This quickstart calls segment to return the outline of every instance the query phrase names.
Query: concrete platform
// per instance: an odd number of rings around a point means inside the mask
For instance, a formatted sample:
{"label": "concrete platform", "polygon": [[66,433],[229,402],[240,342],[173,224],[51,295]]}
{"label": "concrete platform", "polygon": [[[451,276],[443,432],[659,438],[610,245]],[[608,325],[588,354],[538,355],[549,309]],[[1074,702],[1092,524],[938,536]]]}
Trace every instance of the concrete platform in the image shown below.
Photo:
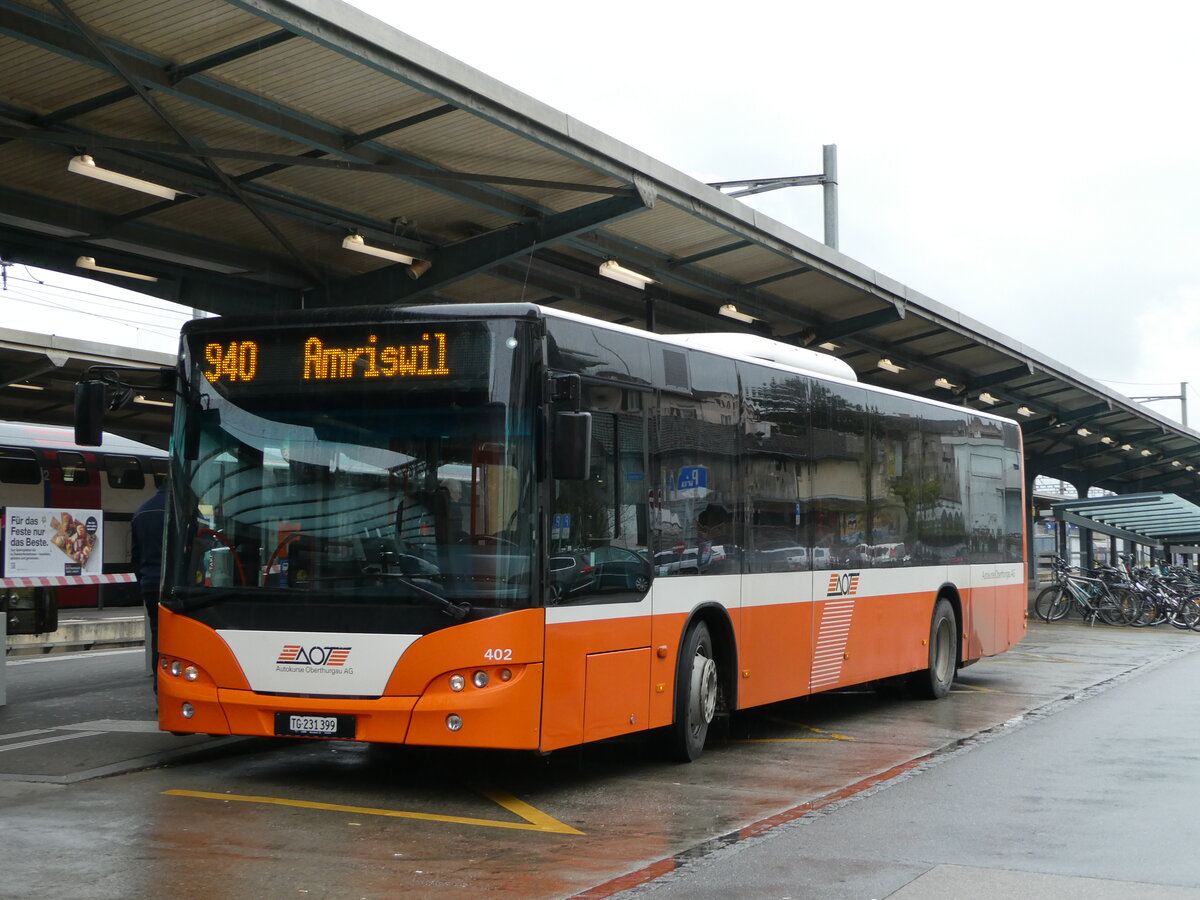
{"label": "concrete platform", "polygon": [[9,658],[13,657],[112,648],[142,646],[145,640],[145,614],[141,608],[136,606],[101,609],[72,609],[60,610],[57,631],[35,635],[9,635],[6,639],[6,651]]}

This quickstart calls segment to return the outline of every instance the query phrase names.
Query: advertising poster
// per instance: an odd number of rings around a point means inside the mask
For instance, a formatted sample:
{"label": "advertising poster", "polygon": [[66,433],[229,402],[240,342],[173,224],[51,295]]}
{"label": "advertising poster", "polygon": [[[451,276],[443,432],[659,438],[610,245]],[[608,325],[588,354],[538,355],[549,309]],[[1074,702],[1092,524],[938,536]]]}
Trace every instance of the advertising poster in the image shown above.
{"label": "advertising poster", "polygon": [[3,554],[3,577],[28,577],[97,575],[102,572],[103,512],[99,510],[6,507],[4,519]]}

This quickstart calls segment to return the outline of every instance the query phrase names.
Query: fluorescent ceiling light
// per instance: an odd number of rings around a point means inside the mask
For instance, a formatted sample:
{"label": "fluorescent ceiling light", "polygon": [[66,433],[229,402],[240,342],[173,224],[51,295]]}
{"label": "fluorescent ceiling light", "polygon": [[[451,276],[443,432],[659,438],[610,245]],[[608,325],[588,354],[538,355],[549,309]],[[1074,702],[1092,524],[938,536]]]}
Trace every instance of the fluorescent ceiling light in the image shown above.
{"label": "fluorescent ceiling light", "polygon": [[754,316],[739,311],[734,304],[724,304],[719,309],[719,315],[747,324],[753,324],[756,320]]}
{"label": "fluorescent ceiling light", "polygon": [[1127,443],[1121,445],[1119,449],[1123,451],[1130,451],[1134,449],[1132,445]]}
{"label": "fluorescent ceiling light", "polygon": [[958,387],[944,377],[939,377],[933,381],[934,386],[947,390],[954,391]]}
{"label": "fluorescent ceiling light", "polygon": [[1115,440],[1109,436],[1104,436],[1100,438],[1101,443],[1108,445],[1114,444]]}
{"label": "fluorescent ceiling light", "polygon": [[149,399],[142,395],[137,395],[133,397],[133,402],[140,404],[167,407],[173,407],[173,403],[166,401],[162,401]]}
{"label": "fluorescent ceiling light", "polygon": [[990,405],[993,405],[1000,401],[988,392],[983,392],[978,396],[980,401]]}
{"label": "fluorescent ceiling light", "polygon": [[409,255],[383,248],[375,247],[367,244],[361,235],[355,233],[347,236],[341,244],[344,249],[407,265],[411,265],[415,262],[415,258]]}
{"label": "fluorescent ceiling light", "polygon": [[1175,467],[1182,467],[1182,462],[1178,460],[1173,460],[1171,464]]}
{"label": "fluorescent ceiling light", "polygon": [[1030,417],[1034,415],[1034,413],[1031,409],[1026,406],[1020,406],[1017,410],[1017,414],[1026,417]]}
{"label": "fluorescent ceiling light", "polygon": [[86,270],[110,274],[133,279],[151,282],[158,282],[157,277],[131,271],[98,265],[93,257],[85,256],[79,256],[76,262],[76,266]]}
{"label": "fluorescent ceiling light", "polygon": [[832,342],[825,342],[818,345],[819,348],[831,352],[833,352],[841,348],[838,345]]}
{"label": "fluorescent ceiling light", "polygon": [[46,389],[42,386],[33,384],[21,383],[13,383],[6,386],[13,389],[31,390],[34,391],[42,391]]}
{"label": "fluorescent ceiling light", "polygon": [[1140,456],[1147,457],[1152,455],[1152,451],[1148,449],[1143,449]]}
{"label": "fluorescent ceiling light", "polygon": [[904,367],[894,364],[889,358],[883,358],[877,361],[877,367],[886,371],[893,373],[898,373],[904,370]]}
{"label": "fluorescent ceiling light", "polygon": [[1081,427],[1076,430],[1077,434],[1084,437],[1090,436],[1093,433],[1085,427]]}
{"label": "fluorescent ceiling light", "polygon": [[97,166],[93,158],[86,154],[72,158],[67,168],[70,172],[172,201],[176,198],[177,191],[165,186]]}
{"label": "fluorescent ceiling light", "polygon": [[603,276],[638,289],[644,289],[647,284],[655,283],[655,279],[620,265],[616,260],[609,259],[599,265],[599,274]]}

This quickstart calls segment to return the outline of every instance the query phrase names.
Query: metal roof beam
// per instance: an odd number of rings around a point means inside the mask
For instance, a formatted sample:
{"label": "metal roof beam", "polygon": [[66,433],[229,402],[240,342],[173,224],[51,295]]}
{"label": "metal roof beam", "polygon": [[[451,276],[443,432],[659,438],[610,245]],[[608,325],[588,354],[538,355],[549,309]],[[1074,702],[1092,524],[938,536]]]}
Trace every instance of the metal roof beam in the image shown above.
{"label": "metal roof beam", "polygon": [[[118,74],[117,64],[134,79],[130,83],[161,91],[263,129],[335,155],[346,155],[370,162],[390,159],[409,162],[436,174],[436,167],[376,144],[350,152],[345,149],[346,142],[355,137],[342,130],[291,111],[277,104],[230,89],[217,80],[199,74],[177,83],[171,83],[168,65],[127,48],[110,43],[103,45],[113,63],[93,45],[63,22],[43,16],[32,10],[0,3],[0,31],[88,65]],[[494,190],[459,183],[451,194],[518,219],[529,213],[529,204]]]}
{"label": "metal roof beam", "polygon": [[[183,145],[115,138],[78,132],[51,132],[0,126],[0,137],[73,148],[83,148],[91,152],[102,149],[149,154],[193,160],[197,158],[228,159],[269,163],[274,171],[292,167],[311,167],[341,171],[364,172],[391,175],[427,182],[472,182],[611,195],[625,195],[634,193],[635,189],[627,186],[597,185],[489,174],[427,169],[398,160],[373,163],[342,159],[324,158],[324,151],[298,155],[291,155],[239,149],[204,146],[202,150]],[[249,175],[236,176],[238,182],[247,180]]]}
{"label": "metal roof beam", "polygon": [[531,222],[524,222],[492,231],[437,250],[432,255],[430,270],[418,281],[406,276],[412,270],[407,266],[389,266],[330,286],[323,297],[313,297],[319,305],[344,305],[362,302],[364,296],[387,297],[389,302],[402,302],[430,294],[439,288],[532,252],[547,245],[619,220],[647,208],[649,198],[636,195],[610,198]]}
{"label": "metal roof beam", "polygon": [[150,90],[139,82],[136,76],[107,44],[85,24],[63,0],[48,0],[62,14],[114,71],[128,83],[155,115],[204,165],[278,243],[303,271],[307,272],[314,282],[322,282],[324,277],[261,208],[210,158],[201,154],[200,144],[152,95]]}
{"label": "metal roof beam", "polygon": [[1004,384],[1017,378],[1031,375],[1035,372],[1032,363],[1026,363],[997,372],[968,379],[968,390],[976,390],[985,389],[1000,384]]}
{"label": "metal roof beam", "polygon": [[673,268],[689,265],[731,252],[753,246],[753,242],[746,240],[740,240],[712,249],[680,258],[668,260],[668,267]]}
{"label": "metal roof beam", "polygon": [[1056,513],[1055,518],[1067,524],[1072,524],[1085,529],[1154,548],[1161,548],[1161,543],[1149,536],[1104,524],[1083,516],[1068,512],[1060,514]]}
{"label": "metal roof beam", "polygon": [[888,303],[881,309],[840,320],[824,323],[809,331],[802,332],[796,336],[806,345],[818,344],[830,341],[904,319],[906,311]]}

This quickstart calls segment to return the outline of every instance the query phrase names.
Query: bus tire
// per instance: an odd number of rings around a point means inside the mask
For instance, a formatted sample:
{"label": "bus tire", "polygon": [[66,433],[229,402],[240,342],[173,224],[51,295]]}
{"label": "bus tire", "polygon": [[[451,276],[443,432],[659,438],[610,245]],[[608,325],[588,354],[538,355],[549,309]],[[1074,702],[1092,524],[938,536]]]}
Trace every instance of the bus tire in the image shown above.
{"label": "bus tire", "polygon": [[911,685],[915,696],[925,699],[942,699],[949,693],[956,672],[958,652],[958,625],[952,605],[946,598],[939,598],[935,604],[931,621],[928,649],[928,668],[914,673],[911,677]]}
{"label": "bus tire", "polygon": [[669,732],[668,751],[671,758],[683,762],[691,762],[699,757],[704,747],[708,732],[716,711],[720,689],[716,663],[713,652],[713,644],[708,627],[704,622],[696,622],[687,632],[683,641],[677,669],[674,722]]}

